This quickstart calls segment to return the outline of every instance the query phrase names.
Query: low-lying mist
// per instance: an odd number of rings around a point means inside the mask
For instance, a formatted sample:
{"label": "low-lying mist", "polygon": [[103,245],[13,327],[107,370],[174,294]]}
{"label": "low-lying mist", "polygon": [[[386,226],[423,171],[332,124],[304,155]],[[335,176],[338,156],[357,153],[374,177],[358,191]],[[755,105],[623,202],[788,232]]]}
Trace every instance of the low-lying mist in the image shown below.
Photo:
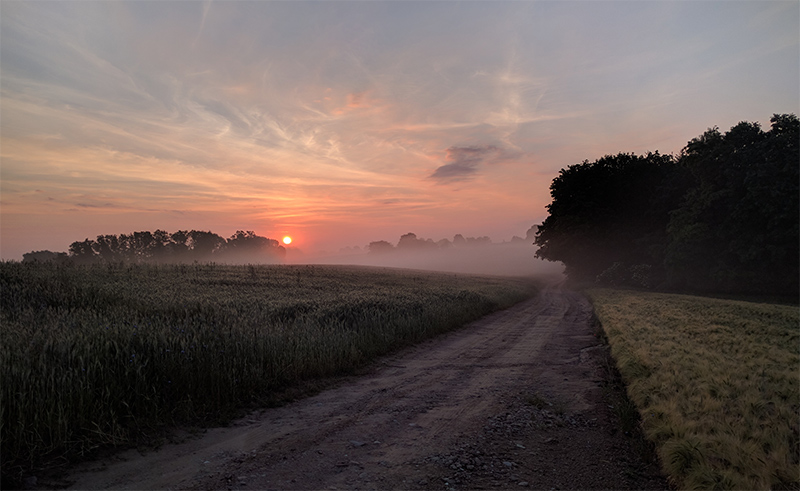
{"label": "low-lying mist", "polygon": [[170,233],[159,229],[154,232],[142,231],[118,235],[98,235],[96,240],[88,239],[72,242],[68,252],[34,251],[23,255],[23,262],[49,262],[62,264],[182,264],[211,262],[221,264],[317,264],[373,266],[460,273],[508,276],[562,276],[564,268],[562,263],[545,261],[535,257],[536,248],[532,245],[538,228],[535,224],[528,230],[524,239],[516,236],[509,242],[493,243],[489,237],[464,237],[457,233],[452,240],[444,239],[435,242],[431,239],[418,238],[413,232],[402,235],[396,245],[383,240],[371,242],[363,249],[358,247],[341,249],[338,254],[317,253],[309,254],[292,247],[284,247],[276,240],[260,236],[252,231],[238,231],[227,239],[209,231],[186,230]]}
{"label": "low-lying mist", "polygon": [[563,275],[563,264],[541,260],[535,257],[536,247],[524,242],[475,245],[437,249],[405,250],[396,249],[384,252],[366,252],[313,257],[291,249],[287,251],[286,262],[293,264],[326,264],[374,266],[425,270],[471,274],[483,274],[508,276]]}

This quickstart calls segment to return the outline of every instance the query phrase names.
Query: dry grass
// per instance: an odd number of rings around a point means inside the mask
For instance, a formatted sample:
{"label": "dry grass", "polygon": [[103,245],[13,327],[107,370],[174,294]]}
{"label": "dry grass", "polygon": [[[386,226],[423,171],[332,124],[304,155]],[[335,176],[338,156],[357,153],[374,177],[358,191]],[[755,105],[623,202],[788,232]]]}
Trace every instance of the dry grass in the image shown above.
{"label": "dry grass", "polygon": [[690,489],[755,489],[798,488],[800,481],[800,322],[798,307],[677,295],[601,289],[588,291],[611,345],[613,356],[628,387],[628,394],[639,410],[645,435],[657,445],[662,466],[677,486]]}
{"label": "dry grass", "polygon": [[113,266],[72,267],[43,264],[0,263],[0,403],[3,473],[12,472],[53,453],[72,455],[89,452],[101,445],[126,443],[168,424],[219,420],[245,404],[264,404],[279,391],[311,379],[350,372],[382,354],[448,330],[532,295],[534,288],[529,280],[351,267],[183,265],[171,266]]}

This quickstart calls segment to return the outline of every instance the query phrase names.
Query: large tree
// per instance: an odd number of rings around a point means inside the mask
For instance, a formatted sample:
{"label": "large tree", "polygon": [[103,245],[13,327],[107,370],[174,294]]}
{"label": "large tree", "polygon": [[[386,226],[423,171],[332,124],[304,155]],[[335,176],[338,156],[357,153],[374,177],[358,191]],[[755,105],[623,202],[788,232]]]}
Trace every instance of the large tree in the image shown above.
{"label": "large tree", "polygon": [[243,231],[239,230],[228,239],[222,254],[223,259],[236,262],[275,262],[283,258],[286,252],[284,247],[280,245],[278,241],[257,235],[252,231]]}
{"label": "large tree", "polygon": [[758,123],[741,122],[723,134],[715,127],[687,144],[679,161],[692,175],[692,186],[683,204],[674,214],[669,226],[670,240],[666,257],[666,263],[671,283],[679,287],[709,290],[784,293],[798,292],[798,266],[800,217],[798,211],[800,200],[798,191],[800,160],[800,122],[795,115],[773,115],[771,129],[765,133]]}
{"label": "large tree", "polygon": [[564,263],[570,278],[592,279],[615,263],[624,263],[632,265],[645,264],[658,267],[662,263],[670,210],[674,209],[682,193],[680,176],[674,158],[657,152],[644,155],[627,154],[609,155],[593,162],[587,161],[562,169],[550,186],[552,201],[547,207],[549,215],[536,232],[535,244],[539,246],[537,257]]}
{"label": "large tree", "polygon": [[741,122],[723,134],[715,127],[690,141],[677,159],[653,153],[642,156],[621,154],[570,166],[560,172],[551,185],[552,202],[548,207],[549,215],[536,233],[537,257],[564,262],[570,278],[589,279],[632,280],[648,271],[650,281],[672,289],[703,291],[760,293],[797,295],[800,281],[800,124],[796,115],[773,115],[771,129],[765,133],[758,123]]}

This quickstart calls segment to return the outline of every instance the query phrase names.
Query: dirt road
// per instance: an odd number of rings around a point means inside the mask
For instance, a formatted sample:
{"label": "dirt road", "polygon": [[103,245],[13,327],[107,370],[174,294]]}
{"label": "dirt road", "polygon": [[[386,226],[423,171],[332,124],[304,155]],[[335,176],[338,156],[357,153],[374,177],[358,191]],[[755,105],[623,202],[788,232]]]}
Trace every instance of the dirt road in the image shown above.
{"label": "dirt road", "polygon": [[84,465],[69,476],[73,489],[385,489],[590,488],[639,489],[668,487],[653,464],[646,464],[619,427],[612,406],[619,401],[608,386],[603,368],[607,355],[591,324],[591,307],[581,295],[555,287],[530,300],[484,318],[460,330],[381,360],[370,374],[347,379],[336,387],[280,408],[264,410],[235,423],[232,427],[209,430],[201,437],[142,455],[132,451],[111,461]]}

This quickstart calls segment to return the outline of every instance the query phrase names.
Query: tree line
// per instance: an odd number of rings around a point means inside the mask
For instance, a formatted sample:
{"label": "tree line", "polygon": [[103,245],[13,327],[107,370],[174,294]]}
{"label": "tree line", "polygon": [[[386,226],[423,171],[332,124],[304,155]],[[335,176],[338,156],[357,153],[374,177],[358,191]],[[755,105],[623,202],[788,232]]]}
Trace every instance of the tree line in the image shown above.
{"label": "tree line", "polygon": [[800,197],[798,191],[800,180],[800,120],[791,113],[771,117],[771,128],[764,132],[758,123],[741,122],[723,134],[716,126],[690,141],[677,156],[654,153],[609,155],[593,162],[586,161],[562,169],[550,186],[552,201],[547,207],[549,214],[536,233],[537,257],[553,261],[562,261],[569,278],[612,284],[690,291],[797,295],[800,278]]}
{"label": "tree line", "polygon": [[[408,233],[401,236],[396,246],[389,242],[384,240],[370,242],[367,248],[368,253],[375,254],[380,254],[394,252],[414,252],[447,249],[454,247],[461,247],[484,246],[493,244],[491,238],[487,236],[475,237],[465,237],[461,234],[456,234],[451,241],[445,238],[437,241],[421,238],[414,233]],[[511,243],[516,244],[522,244],[534,240],[536,230],[538,226],[534,225],[528,231],[525,239],[517,236],[512,237]]]}
{"label": "tree line", "polygon": [[276,240],[260,236],[251,231],[238,231],[227,239],[209,231],[182,230],[172,233],[157,229],[155,232],[143,231],[117,235],[98,235],[95,240],[89,239],[73,242],[69,247],[69,253],[45,251],[30,252],[23,255],[23,262],[39,261],[72,262],[78,264],[88,264],[101,262],[112,263],[120,262],[133,263],[206,262],[210,261],[229,262],[277,262],[285,257],[285,248]]}

